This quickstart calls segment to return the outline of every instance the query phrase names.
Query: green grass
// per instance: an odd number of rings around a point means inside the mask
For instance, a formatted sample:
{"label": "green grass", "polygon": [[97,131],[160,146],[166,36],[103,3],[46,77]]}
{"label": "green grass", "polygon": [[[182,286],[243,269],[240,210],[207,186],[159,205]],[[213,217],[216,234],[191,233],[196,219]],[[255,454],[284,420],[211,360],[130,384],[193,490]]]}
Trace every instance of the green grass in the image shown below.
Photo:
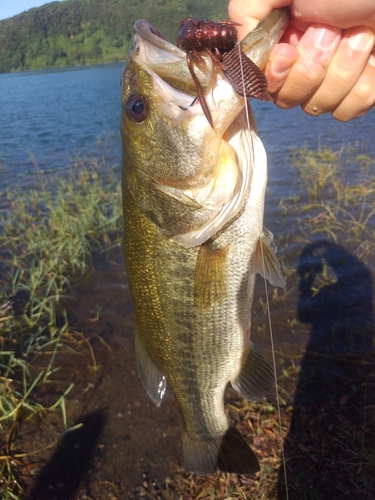
{"label": "green grass", "polygon": [[[337,242],[343,239],[350,243],[352,249],[358,249],[357,257],[366,261],[375,248],[375,178],[373,174],[375,165],[375,159],[361,152],[359,148],[349,147],[336,151],[326,147],[313,151],[306,148],[295,150],[291,156],[291,165],[298,169],[299,177],[297,193],[293,189],[293,195],[281,201],[280,206],[284,215],[294,215],[298,224],[299,234],[291,233],[292,236],[301,239],[319,234],[328,237]],[[350,167],[350,175],[346,174]]]}
{"label": "green grass", "polygon": [[[0,217],[0,340],[2,349],[0,353],[0,429],[7,442],[3,448],[0,459],[0,490],[2,498],[17,498],[22,489],[14,475],[14,457],[11,451],[13,438],[20,423],[40,413],[60,409],[66,426],[65,399],[71,389],[72,384],[46,408],[33,398],[37,385],[52,383],[51,377],[58,369],[54,361],[60,349],[67,349],[67,341],[71,342],[75,337],[69,326],[65,311],[58,307],[60,299],[89,272],[91,256],[95,252],[106,252],[121,245],[122,235],[120,181],[113,171],[100,176],[96,160],[92,159],[80,172],[72,170],[69,176],[48,178],[39,172],[40,189],[8,188],[2,195],[2,201],[9,207]],[[41,353],[48,353],[49,359],[44,369],[35,376],[30,373],[29,362],[32,357]]]}

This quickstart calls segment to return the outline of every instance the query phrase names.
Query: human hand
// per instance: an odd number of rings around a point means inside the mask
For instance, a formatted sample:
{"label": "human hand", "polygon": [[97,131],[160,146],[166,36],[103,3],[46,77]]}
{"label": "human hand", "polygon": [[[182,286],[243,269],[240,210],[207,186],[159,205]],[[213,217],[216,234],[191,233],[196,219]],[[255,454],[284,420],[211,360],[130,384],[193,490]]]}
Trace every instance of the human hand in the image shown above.
{"label": "human hand", "polygon": [[375,20],[375,0],[308,0],[230,0],[228,9],[230,19],[241,24],[239,34],[241,38],[274,9],[288,6],[291,13],[290,23],[279,44],[274,47],[265,72],[268,80],[268,89],[278,106],[286,109],[300,105],[305,112],[311,115],[319,115],[329,111],[337,120],[346,121],[363,115],[373,107],[375,102],[375,53],[374,42]]}

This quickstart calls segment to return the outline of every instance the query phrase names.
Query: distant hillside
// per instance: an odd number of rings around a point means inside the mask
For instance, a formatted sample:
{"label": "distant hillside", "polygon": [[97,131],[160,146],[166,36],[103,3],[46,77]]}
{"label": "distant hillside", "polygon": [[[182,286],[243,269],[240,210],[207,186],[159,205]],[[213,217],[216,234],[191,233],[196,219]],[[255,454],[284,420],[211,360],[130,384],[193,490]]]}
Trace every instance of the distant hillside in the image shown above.
{"label": "distant hillside", "polygon": [[133,23],[142,17],[155,26],[171,41],[175,42],[181,20],[186,17],[197,17],[215,19],[227,19],[228,0],[148,0],[66,0],[62,2],[54,2],[0,22],[0,73],[6,72],[120,61],[124,60],[129,49],[133,34]]}

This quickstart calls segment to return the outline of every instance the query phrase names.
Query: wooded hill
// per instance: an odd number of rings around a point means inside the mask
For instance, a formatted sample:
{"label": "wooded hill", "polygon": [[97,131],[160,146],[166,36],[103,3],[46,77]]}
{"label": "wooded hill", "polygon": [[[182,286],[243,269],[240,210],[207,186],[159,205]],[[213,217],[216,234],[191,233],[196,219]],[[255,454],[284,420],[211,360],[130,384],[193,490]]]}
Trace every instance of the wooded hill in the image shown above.
{"label": "wooded hill", "polygon": [[171,41],[175,43],[181,20],[186,17],[196,17],[214,19],[227,19],[228,0],[143,0],[66,0],[62,2],[53,2],[5,20],[0,21],[0,73],[8,72],[77,65],[112,62],[125,60],[133,35],[133,23],[140,18],[145,19],[157,28]]}

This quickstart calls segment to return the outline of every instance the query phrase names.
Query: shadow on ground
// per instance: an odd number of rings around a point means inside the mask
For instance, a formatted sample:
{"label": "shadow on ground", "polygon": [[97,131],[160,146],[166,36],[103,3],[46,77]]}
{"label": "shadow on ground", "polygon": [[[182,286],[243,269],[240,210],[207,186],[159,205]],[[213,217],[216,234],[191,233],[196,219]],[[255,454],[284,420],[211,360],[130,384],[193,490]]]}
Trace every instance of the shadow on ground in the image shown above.
{"label": "shadow on ground", "polygon": [[100,410],[90,414],[79,420],[80,427],[65,434],[61,440],[60,444],[48,462],[41,470],[37,478],[34,486],[26,500],[69,500],[74,498],[79,486],[91,467],[94,454],[104,426],[106,421],[105,411]]}
{"label": "shadow on ground", "polygon": [[[373,279],[369,268],[341,246],[325,241],[320,241],[304,247],[299,264],[299,292],[298,314],[301,322],[311,324],[311,334],[302,363],[290,426],[285,442],[286,473],[290,500],[317,500],[354,499],[369,500],[375,498],[375,385]],[[286,499],[284,467],[279,471],[278,499]]]}

